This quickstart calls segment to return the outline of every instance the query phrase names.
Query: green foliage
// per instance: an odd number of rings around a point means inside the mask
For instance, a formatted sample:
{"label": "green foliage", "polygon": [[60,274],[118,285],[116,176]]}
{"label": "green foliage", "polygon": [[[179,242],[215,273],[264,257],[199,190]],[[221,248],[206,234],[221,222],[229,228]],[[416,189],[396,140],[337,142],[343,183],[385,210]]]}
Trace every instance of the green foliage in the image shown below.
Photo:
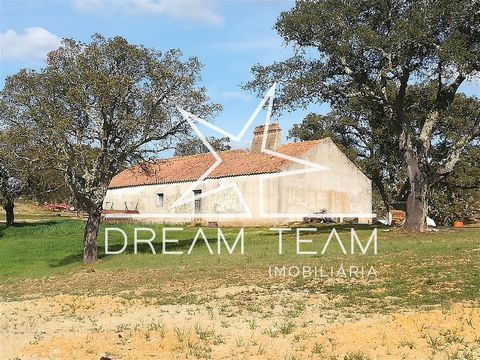
{"label": "green foliage", "polygon": [[14,171],[10,170],[6,162],[0,160],[0,203],[5,206],[7,204],[12,203],[20,196],[22,189],[22,182],[15,176]]}
{"label": "green foliage", "polygon": [[[16,194],[12,199],[13,200],[18,197],[34,199],[39,202],[70,202],[72,196],[65,180],[62,172],[52,167],[50,162],[39,161],[38,153],[39,154],[46,149],[42,148],[36,148],[24,140],[29,138],[29,134],[24,133],[21,128],[17,128],[11,127],[0,134],[0,160],[4,167],[9,172],[14,174],[17,181],[21,186],[17,189]],[[9,121],[2,121],[3,125]]]}
{"label": "green foliage", "polygon": [[[331,137],[347,156],[372,180],[374,187],[374,212],[381,215],[395,202],[406,201],[410,189],[407,176],[407,170],[399,148],[397,135],[378,125],[383,122],[375,118],[375,113],[362,120],[364,109],[358,107],[359,103],[350,101],[340,110],[335,110],[324,116],[312,113],[306,116],[300,124],[295,124],[288,134],[291,139],[303,141]],[[463,219],[480,212],[480,168],[478,164],[478,143],[473,142],[462,153],[459,161],[452,173],[430,187],[429,214],[438,224],[450,224],[453,219]],[[452,143],[456,142],[461,133],[460,129],[467,126],[478,106],[478,100],[459,94],[452,105],[444,114],[435,133],[431,148],[433,171],[446,157]],[[415,90],[416,95],[407,97],[412,118],[421,118],[423,99],[433,93],[430,87],[419,87]]]}
{"label": "green foliage", "polygon": [[[178,143],[175,149],[175,156],[184,156],[205,153],[209,152],[208,148],[204,145],[201,139],[197,137],[188,139]],[[215,151],[223,151],[230,150],[231,148],[228,137],[217,138],[213,137],[207,137],[207,141],[208,141]]]}
{"label": "green foliage", "polygon": [[16,163],[5,145],[6,141],[8,135],[4,131],[0,131],[0,203],[4,210],[6,215],[6,225],[11,226],[15,224],[14,215],[14,208],[16,199],[21,195],[25,188],[25,184],[22,180],[20,171],[16,168]]}
{"label": "green foliage", "polygon": [[[319,291],[319,286],[325,293],[341,295],[345,300],[337,306],[366,305],[373,311],[378,306],[407,304],[411,306],[477,299],[479,283],[478,270],[473,264],[478,258],[477,250],[480,233],[478,228],[457,229],[425,234],[411,235],[400,232],[379,232],[379,254],[346,256],[337,251],[329,252],[320,258],[313,256],[299,256],[295,254],[295,231],[284,234],[284,255],[278,255],[278,237],[266,228],[245,228],[245,255],[233,254],[210,255],[204,243],[199,241],[191,254],[179,256],[152,254],[148,244],[140,244],[138,255],[134,254],[133,243],[134,229],[139,225],[132,223],[114,224],[126,232],[129,242],[126,254],[105,256],[103,252],[105,225],[100,228],[99,251],[102,261],[86,268],[78,261],[82,258],[81,246],[84,221],[58,219],[54,220],[21,223],[21,226],[6,228],[0,224],[0,284],[3,288],[2,296],[14,296],[8,289],[24,292],[52,293],[106,291],[113,294],[130,293],[134,288],[149,289],[153,298],[164,299],[157,291],[165,291],[165,283],[178,283],[190,279],[195,282],[196,277],[201,277],[202,281],[232,285],[255,281],[258,286],[269,286],[274,281],[288,281],[291,291]],[[349,266],[374,266],[383,281],[321,281],[309,278],[297,282],[281,278],[269,279],[267,267],[274,264],[290,266],[323,266],[326,274],[331,266],[338,267],[341,263],[347,270]],[[321,225],[316,234],[311,236],[312,244],[305,244],[305,250],[321,250],[331,230],[331,226]],[[188,227],[175,235],[179,241],[177,250],[187,251],[198,228]],[[148,226],[158,234],[153,243],[156,249],[161,248],[162,224]],[[341,240],[347,243],[350,238],[350,227],[336,224]],[[373,227],[356,227],[360,240],[366,241]],[[122,235],[111,237],[109,244],[115,250],[122,246]],[[272,336],[277,336],[280,329],[286,334],[293,329],[286,323],[272,330]],[[239,228],[223,228],[226,238],[234,240]],[[216,229],[206,228],[205,233],[210,242],[216,241]],[[175,290],[169,301],[183,301]],[[160,282],[152,283],[152,276],[161,276]],[[26,282],[20,281],[26,278],[39,279]],[[50,277],[46,287],[44,277]],[[32,291],[35,282],[40,287]],[[412,292],[418,293],[422,296],[411,296]],[[456,291],[451,293],[451,286],[455,286]],[[106,288],[105,283],[106,278],[110,279]],[[384,290],[377,293],[375,289]]]}
{"label": "green foliage", "polygon": [[95,34],[91,43],[84,43],[68,39],[63,41],[61,47],[48,55],[47,66],[38,72],[25,69],[8,78],[0,98],[6,124],[15,130],[24,132],[25,147],[42,150],[33,154],[38,162],[42,162],[61,172],[78,200],[88,212],[96,212],[100,210],[107,187],[112,177],[129,164],[154,157],[163,151],[174,147],[174,142],[189,132],[188,125],[177,111],[176,105],[206,118],[220,108],[216,105],[209,103],[204,88],[196,86],[202,67],[197,58],[190,58],[183,62],[180,50],[171,50],[164,53],[129,43],[121,37],[107,39]]}
{"label": "green foliage", "polygon": [[[464,119],[464,125],[456,128],[455,136],[449,137],[441,157],[437,157],[435,146],[443,143],[437,132],[448,122],[448,113],[455,104],[460,86],[468,78],[478,75],[480,68],[480,2],[471,0],[451,1],[447,0],[427,1],[409,1],[320,0],[316,1],[297,1],[293,9],[281,13],[274,27],[286,42],[297,47],[296,56],[268,66],[256,65],[252,68],[255,78],[244,87],[263,93],[275,80],[279,84],[280,94],[275,110],[292,109],[327,100],[333,109],[340,112],[352,107],[363,116],[351,118],[358,124],[367,121],[368,125],[358,127],[370,129],[373,135],[393,136],[405,162],[410,189],[408,200],[407,228],[411,230],[423,230],[430,188],[451,173],[465,148],[480,136],[480,107],[477,98],[463,101],[472,111]],[[383,146],[383,142],[374,141],[375,145]]]}
{"label": "green foliage", "polygon": [[480,148],[472,146],[466,149],[452,173],[432,189],[430,201],[430,212],[429,216],[440,224],[450,225],[454,220],[464,220],[480,214]]}
{"label": "green foliage", "polygon": [[96,240],[104,198],[111,179],[119,172],[132,163],[153,159],[165,150],[172,149],[178,140],[188,135],[190,129],[188,124],[178,111],[178,107],[207,118],[220,109],[218,105],[210,103],[205,88],[197,86],[202,66],[194,56],[183,61],[180,50],[162,52],[129,43],[121,36],[108,39],[95,34],[89,44],[69,39],[63,40],[61,47],[49,53],[46,67],[39,71],[25,70],[7,78],[4,89],[0,94],[1,126],[16,134],[15,138],[27,151],[30,163],[38,163],[61,174],[79,205],[89,213],[89,219],[85,231],[84,262],[91,262],[97,259]]}

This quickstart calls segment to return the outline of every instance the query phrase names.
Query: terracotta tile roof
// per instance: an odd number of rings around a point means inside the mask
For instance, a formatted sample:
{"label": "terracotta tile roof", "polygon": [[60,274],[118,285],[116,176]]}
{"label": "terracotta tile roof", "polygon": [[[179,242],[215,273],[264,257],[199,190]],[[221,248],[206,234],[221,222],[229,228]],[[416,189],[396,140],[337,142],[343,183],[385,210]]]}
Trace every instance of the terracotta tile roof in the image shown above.
{"label": "terracotta tile roof", "polygon": [[[207,171],[210,166],[214,164],[214,157],[209,153],[180,157],[175,157],[150,163],[140,164],[123,171],[114,177],[108,187],[115,188],[145,185],[195,181]],[[232,150],[228,151],[219,152],[222,162],[207,178],[218,178],[236,176],[278,172],[291,162],[282,158],[262,153],[252,153],[247,150]],[[303,155],[323,140],[314,140],[305,142],[289,143],[281,146],[274,150],[283,154],[295,157],[299,157]]]}

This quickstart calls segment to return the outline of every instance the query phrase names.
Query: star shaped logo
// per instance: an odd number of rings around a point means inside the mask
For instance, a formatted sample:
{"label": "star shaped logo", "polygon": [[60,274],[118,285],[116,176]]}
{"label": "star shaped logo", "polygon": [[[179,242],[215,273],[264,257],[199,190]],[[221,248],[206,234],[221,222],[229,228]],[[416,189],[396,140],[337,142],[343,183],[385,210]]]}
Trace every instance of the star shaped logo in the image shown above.
{"label": "star shaped logo", "polygon": [[215,159],[214,164],[200,177],[171,205],[171,209],[175,208],[193,201],[227,189],[233,189],[237,195],[245,210],[245,214],[206,213],[202,213],[201,217],[209,217],[222,218],[235,216],[236,217],[252,217],[251,212],[235,182],[224,182],[220,186],[199,195],[194,195],[193,190],[197,188],[222,162],[221,158],[211,145],[196,124],[201,124],[236,142],[240,141],[255,119],[267,104],[267,111],[265,119],[261,148],[261,152],[267,154],[285,159],[292,163],[296,163],[302,165],[303,169],[287,171],[277,173],[260,175],[259,190],[259,202],[260,216],[265,218],[272,217],[291,217],[306,216],[310,214],[292,214],[266,213],[264,209],[264,183],[265,179],[294,175],[327,170],[327,167],[302,159],[289,156],[285,154],[266,148],[268,130],[272,113],[276,84],[273,84],[252,114],[237,135],[232,134],[217,126],[203,119],[180,108],[178,109],[182,115]]}
{"label": "star shaped logo", "polygon": [[[276,84],[273,84],[246,122],[238,134],[232,134],[221,128],[179,107],[177,109],[212,155],[215,160],[211,166],[169,206],[170,213],[118,214],[112,214],[107,217],[156,218],[177,218],[185,219],[198,217],[208,219],[229,219],[253,218],[252,213],[234,179],[235,177],[219,179],[219,184],[216,188],[200,193],[196,191],[223,161],[197,125],[202,125],[224,136],[235,142],[239,142],[262,110],[267,108],[264,124],[261,147],[261,152],[269,155],[287,160],[291,164],[298,164],[295,169],[272,173],[257,174],[259,180],[258,187],[258,206],[260,218],[299,218],[304,217],[341,218],[372,218],[376,214],[366,213],[332,213],[315,215],[311,212],[305,213],[298,212],[294,213],[274,213],[265,211],[265,181],[272,179],[294,175],[298,175],[329,170],[328,167],[300,158],[293,157],[267,148],[267,137],[272,113]],[[212,213],[195,213],[194,208],[195,201],[217,193],[227,192],[228,191],[236,197],[234,203],[242,205],[243,213],[225,211]],[[184,212],[185,208],[190,209]]]}

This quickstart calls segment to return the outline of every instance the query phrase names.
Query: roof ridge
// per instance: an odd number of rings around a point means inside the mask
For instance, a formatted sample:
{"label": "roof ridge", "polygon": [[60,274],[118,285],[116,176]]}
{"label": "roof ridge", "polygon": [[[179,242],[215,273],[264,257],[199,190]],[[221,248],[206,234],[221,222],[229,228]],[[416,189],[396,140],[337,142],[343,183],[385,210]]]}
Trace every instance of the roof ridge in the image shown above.
{"label": "roof ridge", "polygon": [[[211,154],[211,152],[206,152],[202,153],[187,155],[180,155],[174,156],[168,159],[172,159],[183,158],[199,156],[207,154]],[[215,151],[218,153],[222,153],[240,151],[249,151],[246,149],[228,149],[230,150],[225,150]]]}
{"label": "roof ridge", "polygon": [[[139,163],[117,174],[110,183],[110,188],[143,185],[189,181],[195,178],[199,178],[209,167],[215,159],[211,153],[194,154],[185,156],[178,156]],[[232,149],[217,152],[223,161],[209,174],[208,178],[216,178],[277,172],[284,168],[290,160],[273,154],[261,153],[253,153],[248,149]],[[319,143],[326,139],[322,139],[285,143],[274,150],[291,157],[301,157]],[[144,169],[149,169],[145,173]]]}
{"label": "roof ridge", "polygon": [[[179,155],[161,159],[157,159],[151,162],[145,162],[136,164],[136,165],[147,164],[153,164],[161,162],[174,161],[184,160],[186,159],[203,156],[211,154],[211,152],[202,153],[187,155]],[[295,141],[286,143],[279,146],[275,149],[278,149],[284,146],[302,143],[320,142],[328,138],[329,137],[325,138],[319,139],[300,141]],[[250,152],[250,150],[245,148],[246,149],[231,149],[227,150],[215,151],[219,154],[233,152]]]}
{"label": "roof ridge", "polygon": [[330,137],[324,137],[326,138],[318,139],[306,140],[298,141],[294,141],[283,144],[278,147],[281,147],[287,145],[291,145],[295,144],[306,143],[321,142],[329,138]]}

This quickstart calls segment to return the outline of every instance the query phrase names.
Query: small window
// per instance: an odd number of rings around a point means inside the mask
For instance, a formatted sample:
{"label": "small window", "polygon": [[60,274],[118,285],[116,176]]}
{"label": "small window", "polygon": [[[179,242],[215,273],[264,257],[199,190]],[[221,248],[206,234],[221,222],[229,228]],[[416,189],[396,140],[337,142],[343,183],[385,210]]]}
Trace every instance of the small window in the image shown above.
{"label": "small window", "polygon": [[194,212],[197,213],[201,213],[202,211],[202,203],[200,195],[201,197],[202,191],[200,190],[193,190],[194,196]]}
{"label": "small window", "polygon": [[163,207],[164,205],[164,194],[162,193],[157,193],[157,204],[159,207]]}

